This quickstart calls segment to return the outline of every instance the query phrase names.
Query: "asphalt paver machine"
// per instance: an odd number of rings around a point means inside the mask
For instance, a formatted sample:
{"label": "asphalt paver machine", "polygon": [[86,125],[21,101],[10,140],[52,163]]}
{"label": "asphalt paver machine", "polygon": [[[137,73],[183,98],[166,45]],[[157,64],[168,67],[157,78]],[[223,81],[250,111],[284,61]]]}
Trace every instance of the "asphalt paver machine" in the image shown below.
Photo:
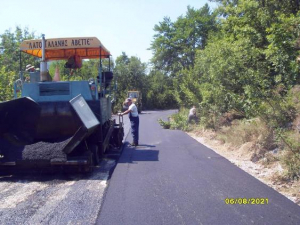
{"label": "asphalt paver machine", "polygon": [[[102,59],[108,59],[110,64],[110,53],[96,37],[46,39],[43,34],[42,39],[24,41],[20,46],[20,51],[36,57],[41,58],[40,71],[30,73],[29,79],[25,78],[24,73],[20,72],[20,78],[15,83],[15,99],[0,103],[0,171],[10,167],[32,167],[36,168],[53,167],[71,167],[83,171],[90,171],[99,161],[105,152],[111,147],[121,147],[124,131],[122,122],[111,118],[111,97],[108,88],[113,77],[110,67],[108,71],[102,71]],[[100,63],[98,75],[87,80],[73,81],[59,81],[51,78],[47,70],[47,62],[54,60],[66,60],[65,66],[72,70],[80,67],[83,59],[99,59]]]}

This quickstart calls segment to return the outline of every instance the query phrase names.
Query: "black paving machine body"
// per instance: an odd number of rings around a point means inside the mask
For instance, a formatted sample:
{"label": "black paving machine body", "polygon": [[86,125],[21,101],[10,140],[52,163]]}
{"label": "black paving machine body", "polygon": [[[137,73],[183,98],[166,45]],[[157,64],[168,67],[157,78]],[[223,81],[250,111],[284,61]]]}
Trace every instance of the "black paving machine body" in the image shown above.
{"label": "black paving machine body", "polygon": [[[17,166],[41,168],[46,167],[68,166],[84,171],[89,171],[97,164],[109,147],[121,147],[124,133],[123,122],[111,118],[111,107],[112,101],[109,88],[113,75],[109,67],[108,71],[102,71],[102,59],[108,59],[110,64],[110,53],[96,37],[44,39],[44,34],[42,39],[24,41],[20,47],[20,51],[41,58],[40,70],[36,72],[30,72],[28,81],[24,77],[24,73],[20,71],[20,78],[15,83],[15,99],[0,103],[0,172],[4,168]],[[65,67],[72,69],[80,68],[82,59],[100,59],[98,75],[87,80],[73,81],[60,81],[56,78],[52,80],[47,71],[47,62],[53,60],[67,60]]]}

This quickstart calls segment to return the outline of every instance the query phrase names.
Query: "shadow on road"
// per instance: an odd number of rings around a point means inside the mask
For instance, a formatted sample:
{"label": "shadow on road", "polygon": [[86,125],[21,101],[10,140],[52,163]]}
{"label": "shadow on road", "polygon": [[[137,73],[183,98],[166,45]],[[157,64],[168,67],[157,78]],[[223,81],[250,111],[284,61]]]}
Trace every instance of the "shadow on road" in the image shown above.
{"label": "shadow on road", "polygon": [[35,169],[14,168],[4,171],[0,171],[0,182],[18,182],[22,183],[27,182],[46,182],[55,180],[63,182],[66,181],[92,180],[107,180],[107,176],[112,170],[115,166],[115,160],[111,160],[103,159],[99,165],[93,167],[93,172],[79,172],[75,170],[73,171],[68,170],[66,171],[62,168]]}
{"label": "shadow on road", "polygon": [[144,145],[134,146],[130,146],[128,142],[126,142],[124,147],[123,154],[119,160],[118,163],[134,163],[138,161],[159,161],[158,158],[159,154],[159,150],[151,149],[152,148],[157,147],[154,145]]}

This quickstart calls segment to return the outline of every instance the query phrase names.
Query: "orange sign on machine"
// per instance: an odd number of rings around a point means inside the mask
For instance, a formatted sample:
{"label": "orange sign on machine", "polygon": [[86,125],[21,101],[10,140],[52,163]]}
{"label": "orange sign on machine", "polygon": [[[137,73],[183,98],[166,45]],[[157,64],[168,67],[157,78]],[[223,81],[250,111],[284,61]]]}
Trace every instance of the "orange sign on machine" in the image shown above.
{"label": "orange sign on machine", "polygon": [[[76,55],[81,56],[79,57],[83,59],[102,58],[109,58],[110,53],[101,43],[98,38],[94,37],[79,37],[75,38],[62,38],[46,39],[45,52],[45,60],[60,60],[67,59],[71,56]],[[23,41],[20,46],[20,50],[26,53],[37,57],[42,58],[42,39],[36,39],[34,40],[29,40]]]}

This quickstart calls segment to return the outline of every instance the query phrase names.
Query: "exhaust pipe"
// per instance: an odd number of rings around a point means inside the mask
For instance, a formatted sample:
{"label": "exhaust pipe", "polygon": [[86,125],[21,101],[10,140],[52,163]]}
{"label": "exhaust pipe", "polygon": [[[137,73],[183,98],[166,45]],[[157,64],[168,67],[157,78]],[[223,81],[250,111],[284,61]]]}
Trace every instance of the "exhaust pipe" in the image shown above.
{"label": "exhaust pipe", "polygon": [[46,43],[45,36],[46,35],[42,34],[42,60],[40,64],[40,80],[41,82],[48,81],[47,69],[47,65],[45,53]]}

